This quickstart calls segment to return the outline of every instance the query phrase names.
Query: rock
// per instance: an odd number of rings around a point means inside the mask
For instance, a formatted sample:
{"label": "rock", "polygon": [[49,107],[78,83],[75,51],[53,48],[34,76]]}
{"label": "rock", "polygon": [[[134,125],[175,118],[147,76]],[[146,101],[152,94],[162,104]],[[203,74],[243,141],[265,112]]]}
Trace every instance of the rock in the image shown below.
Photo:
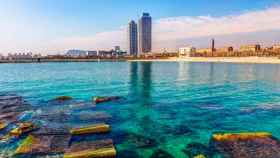
{"label": "rock", "polygon": [[110,131],[110,126],[106,124],[96,124],[86,127],[72,129],[70,132],[72,135],[78,135],[89,134],[93,134],[106,133]]}
{"label": "rock", "polygon": [[2,130],[7,127],[7,123],[0,121],[0,130]]}
{"label": "rock", "polygon": [[62,136],[54,135],[55,136],[49,135],[29,135],[17,149],[16,148],[15,155],[20,155],[24,154],[33,155],[46,154],[44,155],[53,154],[57,154],[64,153],[68,147],[69,142],[71,138],[71,136],[69,135]]}
{"label": "rock", "polygon": [[108,140],[105,140],[86,142],[73,143],[70,147],[65,153],[64,156],[64,158],[114,158],[116,155],[116,150],[111,139],[106,139]]}
{"label": "rock", "polygon": [[31,133],[34,135],[45,135],[43,136],[52,135],[50,136],[59,135],[70,135],[70,133],[67,127],[52,128],[46,127],[41,127],[40,129],[33,132]]}
{"label": "rock", "polygon": [[36,128],[32,123],[28,122],[24,123],[19,123],[19,127],[16,128],[9,132],[11,133],[8,133],[12,136],[18,137],[22,135],[23,134],[25,134],[32,131],[36,129]]}
{"label": "rock", "polygon": [[127,141],[128,141],[134,144],[136,147],[141,148],[147,148],[156,147],[158,144],[156,140],[148,137],[137,134],[132,133],[129,133],[128,137],[127,135]]}
{"label": "rock", "polygon": [[78,119],[82,121],[97,120],[106,120],[112,117],[112,116],[104,112],[83,112],[79,114]]}
{"label": "rock", "polygon": [[11,137],[8,133],[7,135],[1,136],[0,137],[0,142],[4,142],[4,143],[8,142],[11,138]]}
{"label": "rock", "polygon": [[202,155],[206,158],[210,158],[214,155],[214,151],[206,146],[206,145],[199,143],[193,142],[195,143],[191,143],[186,146],[186,148],[182,151],[187,154],[188,157],[193,158],[198,156],[202,156]]}
{"label": "rock", "polygon": [[175,136],[188,135],[192,134],[195,132],[188,127],[189,126],[183,125],[177,125],[179,126],[172,127],[168,126],[164,126],[163,128],[166,133],[171,134]]}
{"label": "rock", "polygon": [[61,102],[66,101],[74,99],[70,96],[59,96],[57,97],[53,100],[58,101],[63,101]]}
{"label": "rock", "polygon": [[194,157],[195,158],[205,158],[207,157],[201,154]]}
{"label": "rock", "polygon": [[0,120],[14,121],[17,119],[18,115],[20,115],[20,113],[14,112],[9,112],[11,113],[0,114]]}
{"label": "rock", "polygon": [[225,157],[236,158],[244,157],[245,158],[276,158],[280,157],[280,144],[278,140],[272,136],[272,134],[264,132],[258,132],[256,133],[239,133],[215,134],[213,135],[210,143],[212,147]]}
{"label": "rock", "polygon": [[57,112],[55,113],[44,114],[38,115],[33,117],[33,119],[43,120],[51,122],[61,123],[70,122],[71,118],[71,114],[70,113],[62,112]]}
{"label": "rock", "polygon": [[97,97],[93,97],[93,102],[96,104],[107,102],[112,101],[118,100],[122,97],[116,96],[102,97],[98,96]]}
{"label": "rock", "polygon": [[265,138],[272,137],[272,134],[271,133],[263,132],[249,133],[250,132],[246,133],[229,133],[215,134],[212,136],[213,140],[218,141],[229,141],[246,140],[258,138]]}
{"label": "rock", "polygon": [[154,152],[150,158],[174,158],[172,155],[165,151],[161,149],[155,151]]}

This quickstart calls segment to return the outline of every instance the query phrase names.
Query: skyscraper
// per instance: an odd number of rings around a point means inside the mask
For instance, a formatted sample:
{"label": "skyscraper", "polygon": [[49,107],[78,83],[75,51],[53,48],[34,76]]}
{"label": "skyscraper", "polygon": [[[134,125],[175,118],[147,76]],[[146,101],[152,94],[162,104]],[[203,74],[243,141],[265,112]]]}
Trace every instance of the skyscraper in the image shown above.
{"label": "skyscraper", "polygon": [[143,16],[140,18],[138,26],[139,30],[139,35],[138,33],[139,38],[138,43],[139,41],[139,53],[147,53],[152,51],[152,19],[149,13],[143,13]]}
{"label": "skyscraper", "polygon": [[128,31],[128,52],[131,56],[132,55],[136,56],[138,53],[138,38],[137,23],[136,25],[135,20],[134,22],[133,20],[129,22]]}

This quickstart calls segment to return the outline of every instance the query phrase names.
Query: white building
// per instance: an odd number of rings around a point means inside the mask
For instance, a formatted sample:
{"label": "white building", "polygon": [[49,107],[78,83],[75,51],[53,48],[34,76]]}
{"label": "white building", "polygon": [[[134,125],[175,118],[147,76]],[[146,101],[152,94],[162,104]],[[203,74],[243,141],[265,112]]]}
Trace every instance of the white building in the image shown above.
{"label": "white building", "polygon": [[194,47],[188,46],[190,47],[185,47],[179,48],[179,54],[180,58],[181,56],[190,57],[192,53],[195,53],[196,49]]}

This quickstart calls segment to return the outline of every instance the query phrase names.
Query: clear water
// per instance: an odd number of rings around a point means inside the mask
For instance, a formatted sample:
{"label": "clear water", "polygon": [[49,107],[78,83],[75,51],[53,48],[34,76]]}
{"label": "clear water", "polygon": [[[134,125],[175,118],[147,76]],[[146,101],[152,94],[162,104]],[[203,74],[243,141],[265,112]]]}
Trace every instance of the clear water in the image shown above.
{"label": "clear water", "polygon": [[[31,64],[0,64],[0,93],[15,93],[22,96],[35,107],[41,107],[41,111],[36,109],[34,116],[38,111],[51,114],[57,111],[66,111],[72,114],[78,114],[97,111],[103,111],[113,117],[105,121],[112,126],[112,132],[108,135],[99,137],[112,138],[116,145],[119,157],[140,157],[149,158],[155,150],[160,149],[164,150],[175,157],[181,158],[187,157],[183,151],[187,144],[196,142],[207,145],[213,133],[218,132],[263,131],[272,132],[274,136],[280,138],[280,65],[250,64],[193,63],[181,62],[94,62],[90,63],[53,63]],[[122,101],[106,103],[80,110],[62,106],[50,105],[47,101],[62,95],[72,96],[77,100],[90,103],[92,96],[123,96]],[[92,123],[91,122],[70,121],[61,123],[74,127]],[[0,153],[12,149],[3,145]]]}

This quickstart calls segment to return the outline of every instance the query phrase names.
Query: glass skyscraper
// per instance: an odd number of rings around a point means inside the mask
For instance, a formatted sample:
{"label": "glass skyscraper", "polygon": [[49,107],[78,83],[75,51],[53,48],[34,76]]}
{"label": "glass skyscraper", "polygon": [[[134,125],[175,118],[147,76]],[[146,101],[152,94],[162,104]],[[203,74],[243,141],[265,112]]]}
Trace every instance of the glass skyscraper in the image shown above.
{"label": "glass skyscraper", "polygon": [[129,22],[128,31],[128,53],[131,55],[137,56],[138,54],[138,35],[137,26],[136,22],[132,20],[132,21]]}
{"label": "glass skyscraper", "polygon": [[149,13],[143,13],[142,17],[139,19],[138,30],[139,28],[138,37],[138,41],[139,53],[147,53],[152,51],[152,19]]}

